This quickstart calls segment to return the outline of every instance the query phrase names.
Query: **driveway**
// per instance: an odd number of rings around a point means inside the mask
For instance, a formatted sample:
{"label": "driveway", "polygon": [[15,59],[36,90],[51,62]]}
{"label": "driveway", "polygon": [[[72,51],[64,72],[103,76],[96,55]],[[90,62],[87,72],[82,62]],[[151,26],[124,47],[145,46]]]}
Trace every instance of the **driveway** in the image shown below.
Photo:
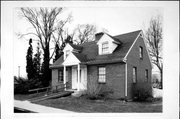
{"label": "driveway", "polygon": [[72,111],[68,111],[61,109],[54,108],[41,105],[31,103],[28,101],[23,101],[15,100],[14,102],[14,106],[17,108],[31,111],[31,112],[46,113],[70,113],[68,112],[73,113]]}

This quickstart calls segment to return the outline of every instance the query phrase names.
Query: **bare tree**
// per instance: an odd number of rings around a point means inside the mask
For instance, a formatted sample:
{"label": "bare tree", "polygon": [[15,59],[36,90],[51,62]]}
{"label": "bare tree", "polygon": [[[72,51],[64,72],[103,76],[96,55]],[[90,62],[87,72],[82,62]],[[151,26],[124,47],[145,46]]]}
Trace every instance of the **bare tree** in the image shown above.
{"label": "bare tree", "polygon": [[42,48],[43,52],[44,59],[43,60],[43,78],[42,83],[43,81],[44,86],[48,86],[50,82],[51,76],[50,74],[51,72],[49,68],[49,62],[52,57],[51,55],[50,57],[50,42],[51,42],[53,38],[56,42],[57,43],[59,39],[54,39],[55,37],[54,33],[55,34],[58,30],[59,34],[57,36],[59,37],[61,33],[61,31],[66,23],[68,22],[69,18],[68,18],[65,20],[59,20],[58,21],[57,16],[62,13],[63,9],[64,8],[58,8],[54,7],[56,8],[38,8],[40,9],[32,8],[21,8],[22,17],[26,18],[26,19],[33,27],[35,31],[36,32],[25,33],[27,34],[21,34],[21,37],[25,35],[33,34],[33,35],[37,36]]}
{"label": "bare tree", "polygon": [[81,24],[83,25],[78,25],[76,29],[75,27],[74,34],[75,34],[74,37],[75,35],[74,41],[79,44],[83,44],[81,43],[92,41],[94,39],[96,31],[96,26],[95,25],[87,24]]}
{"label": "bare tree", "polygon": [[151,19],[149,28],[147,29],[146,33],[146,37],[148,44],[149,51],[152,61],[153,64],[158,68],[160,72],[161,82],[161,87],[163,88],[162,82],[163,80],[163,63],[162,59],[163,61],[162,52],[162,39],[163,41],[162,34],[163,36],[162,31],[162,17],[160,16],[156,16],[156,17]]}

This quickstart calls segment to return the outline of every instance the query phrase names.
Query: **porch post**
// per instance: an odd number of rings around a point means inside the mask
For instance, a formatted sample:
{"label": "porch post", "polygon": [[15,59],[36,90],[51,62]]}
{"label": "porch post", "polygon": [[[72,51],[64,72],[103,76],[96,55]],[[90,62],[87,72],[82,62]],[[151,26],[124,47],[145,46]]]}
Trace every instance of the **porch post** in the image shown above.
{"label": "porch post", "polygon": [[[66,87],[66,66],[64,64],[64,71],[63,69],[64,78],[63,76],[64,80],[63,81],[65,82],[63,82],[65,86]],[[65,87],[65,91],[66,89]]]}
{"label": "porch post", "polygon": [[77,89],[79,92],[80,88],[80,64],[78,64],[78,82]]}

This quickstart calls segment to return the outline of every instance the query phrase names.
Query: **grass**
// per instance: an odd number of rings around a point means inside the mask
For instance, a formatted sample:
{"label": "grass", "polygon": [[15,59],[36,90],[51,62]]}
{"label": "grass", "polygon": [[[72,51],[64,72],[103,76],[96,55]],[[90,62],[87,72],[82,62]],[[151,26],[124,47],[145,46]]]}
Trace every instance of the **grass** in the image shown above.
{"label": "grass", "polygon": [[105,100],[90,100],[85,97],[86,96],[79,97],[75,97],[70,96],[66,97],[54,99],[52,99],[44,100],[39,102],[35,102],[38,104],[56,108],[77,112],[88,113],[94,113],[94,112],[98,113],[109,112],[107,113],[118,112],[162,112],[162,101],[157,101],[152,103],[144,102],[124,102],[120,100],[115,100],[111,99]]}
{"label": "grass", "polygon": [[[84,96],[79,97],[67,96],[69,97],[64,97],[60,98],[43,100],[35,103],[38,104],[51,107],[67,110],[76,112],[87,113],[101,113],[106,112],[110,113],[115,112],[131,112],[129,113],[138,112],[142,113],[155,112],[162,112],[162,100],[157,100],[154,102],[124,102],[120,100],[106,99],[108,100],[91,100],[86,98],[88,97]],[[45,94],[43,93],[38,93],[40,94],[21,95],[16,95],[14,96],[16,100],[25,100],[39,96],[41,96]]]}

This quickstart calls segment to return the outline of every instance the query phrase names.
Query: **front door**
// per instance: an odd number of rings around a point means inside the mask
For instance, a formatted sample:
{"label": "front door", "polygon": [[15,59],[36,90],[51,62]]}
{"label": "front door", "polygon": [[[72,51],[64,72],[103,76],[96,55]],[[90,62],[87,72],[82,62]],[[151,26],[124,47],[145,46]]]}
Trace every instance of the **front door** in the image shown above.
{"label": "front door", "polygon": [[77,68],[76,67],[72,67],[72,89],[77,89],[77,79],[78,81]]}

